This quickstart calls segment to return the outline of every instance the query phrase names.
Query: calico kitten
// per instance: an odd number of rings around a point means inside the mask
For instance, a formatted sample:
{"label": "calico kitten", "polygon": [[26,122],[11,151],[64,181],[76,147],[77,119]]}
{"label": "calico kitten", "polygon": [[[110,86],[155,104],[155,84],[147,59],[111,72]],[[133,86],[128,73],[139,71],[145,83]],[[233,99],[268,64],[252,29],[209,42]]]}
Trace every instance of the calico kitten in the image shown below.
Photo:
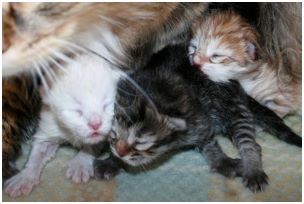
{"label": "calico kitten", "polygon": [[41,172],[43,168],[50,159],[54,157],[59,145],[64,143],[68,143],[82,150],[69,162],[66,176],[76,183],[86,182],[94,175],[93,166],[94,153],[92,149],[92,145],[98,145],[101,150],[107,135],[111,129],[114,112],[114,104],[116,89],[116,85],[121,75],[121,71],[115,71],[115,68],[105,60],[96,56],[92,56],[82,55],[66,67],[65,72],[60,74],[55,84],[54,82],[43,98],[43,108],[41,114],[41,118],[37,132],[34,136],[31,153],[24,169],[18,174],[5,182],[5,192],[14,197],[30,193],[34,186],[38,185]]}
{"label": "calico kitten", "polygon": [[18,171],[14,166],[14,162],[21,152],[21,143],[31,138],[31,136],[35,133],[37,126],[39,117],[39,113],[41,108],[41,99],[39,94],[30,76],[23,75],[18,77],[14,77],[2,80],[2,147],[3,145],[2,154],[2,175],[3,181],[7,179],[17,173]]}
{"label": "calico kitten", "polygon": [[282,117],[299,109],[301,102],[301,94],[300,92],[301,82],[296,80],[292,80],[288,82],[284,81],[276,71],[286,64],[278,58],[278,63],[273,63],[267,58],[263,57],[264,52],[260,46],[259,41],[259,35],[255,29],[236,13],[231,11],[225,11],[212,13],[197,20],[194,26],[194,36],[189,47],[189,53],[192,63],[198,66],[200,70],[206,74],[212,80],[218,82],[229,82],[230,79],[238,80],[247,93],[258,101],[272,110],[279,116]]}
{"label": "calico kitten", "polygon": [[[301,146],[301,138],[294,134],[274,113],[262,106],[246,95],[238,83],[222,84],[217,84],[211,81],[188,63],[186,46],[173,46],[165,49],[152,57],[146,68],[131,75],[135,82],[145,90],[146,97],[126,80],[120,80],[118,87],[115,110],[115,118],[110,137],[111,148],[114,155],[131,166],[139,166],[149,164],[167,152],[185,147],[198,147],[205,156],[212,169],[228,177],[241,176],[247,187],[254,192],[263,190],[268,179],[262,167],[261,154],[261,148],[255,141],[255,131],[254,124],[267,126],[266,131],[274,133],[280,138],[280,132],[276,131],[277,127],[284,132],[284,140],[294,145]],[[241,159],[231,159],[221,149],[214,137],[215,133],[223,133],[231,138],[241,155]],[[95,168],[98,169],[99,161],[95,162]],[[253,111],[260,110],[256,112],[249,111],[248,104]]]}

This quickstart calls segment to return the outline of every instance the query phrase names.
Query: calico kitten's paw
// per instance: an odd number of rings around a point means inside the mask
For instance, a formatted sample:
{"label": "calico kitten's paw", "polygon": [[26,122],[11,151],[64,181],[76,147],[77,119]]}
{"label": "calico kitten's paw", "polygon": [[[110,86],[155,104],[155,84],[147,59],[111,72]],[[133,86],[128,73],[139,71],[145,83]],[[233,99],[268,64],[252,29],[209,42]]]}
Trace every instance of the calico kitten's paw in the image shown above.
{"label": "calico kitten's paw", "polygon": [[36,175],[38,174],[33,174],[32,172],[25,170],[23,170],[18,174],[14,176],[5,182],[4,186],[5,190],[5,193],[12,197],[17,197],[23,195],[27,195],[31,192],[33,188],[39,184],[39,176]]}
{"label": "calico kitten's paw", "polygon": [[95,177],[99,179],[104,179],[109,180],[116,176],[119,172],[121,168],[119,165],[112,160],[111,159],[108,159],[104,160],[95,160],[94,163],[94,167]]}
{"label": "calico kitten's paw", "polygon": [[85,183],[89,181],[91,177],[95,176],[94,175],[93,162],[93,157],[78,156],[81,154],[79,154],[69,162],[67,171],[66,172],[66,177],[70,179],[75,183]]}
{"label": "calico kitten's paw", "polygon": [[229,178],[233,178],[237,176],[242,176],[242,167],[241,160],[239,159],[234,159],[227,157],[228,158],[221,159],[216,165],[211,167],[211,171],[216,172],[223,175],[224,176]]}
{"label": "calico kitten's paw", "polygon": [[258,171],[256,172],[251,174],[245,175],[243,177],[243,181],[244,185],[252,191],[256,193],[256,192],[260,192],[263,191],[268,184],[268,177],[264,171]]}

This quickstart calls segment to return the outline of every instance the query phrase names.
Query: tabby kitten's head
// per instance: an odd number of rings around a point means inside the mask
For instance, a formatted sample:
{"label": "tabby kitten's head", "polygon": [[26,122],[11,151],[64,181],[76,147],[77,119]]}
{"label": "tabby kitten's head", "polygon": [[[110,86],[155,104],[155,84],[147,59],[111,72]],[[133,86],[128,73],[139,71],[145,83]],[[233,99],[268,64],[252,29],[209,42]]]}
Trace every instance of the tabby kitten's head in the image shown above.
{"label": "tabby kitten's head", "polygon": [[260,49],[258,45],[258,35],[254,28],[246,22],[238,15],[231,11],[225,11],[227,12],[214,13],[199,19],[195,22],[193,28],[194,32],[194,36],[190,43],[189,50],[190,59],[192,63],[197,65],[201,71],[205,73],[211,80],[219,82],[226,82],[230,79],[236,79],[240,73],[244,73],[250,69],[250,63],[254,62],[257,56],[257,50]]}
{"label": "tabby kitten's head", "polygon": [[[186,124],[185,120],[157,113],[142,99],[135,97],[124,97],[123,105],[121,102],[120,106],[116,105],[115,110],[115,117],[113,127],[110,136],[110,142],[112,153],[129,165],[136,166],[147,164],[159,157],[159,156],[175,147],[177,140],[177,136],[175,133],[186,130]],[[122,101],[121,97],[118,101]]]}

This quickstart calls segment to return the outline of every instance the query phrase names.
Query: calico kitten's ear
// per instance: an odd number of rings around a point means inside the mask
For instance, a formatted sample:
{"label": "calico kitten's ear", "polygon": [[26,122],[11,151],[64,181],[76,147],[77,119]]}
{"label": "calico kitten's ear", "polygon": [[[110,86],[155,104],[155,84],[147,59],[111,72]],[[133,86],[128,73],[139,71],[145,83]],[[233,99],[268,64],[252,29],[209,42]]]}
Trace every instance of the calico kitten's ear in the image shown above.
{"label": "calico kitten's ear", "polygon": [[182,131],[187,129],[187,125],[185,120],[180,118],[171,117],[167,117],[167,123],[170,129],[174,131]]}
{"label": "calico kitten's ear", "polygon": [[246,51],[248,54],[251,60],[255,60],[256,58],[256,47],[253,43],[249,42],[247,42],[246,47]]}

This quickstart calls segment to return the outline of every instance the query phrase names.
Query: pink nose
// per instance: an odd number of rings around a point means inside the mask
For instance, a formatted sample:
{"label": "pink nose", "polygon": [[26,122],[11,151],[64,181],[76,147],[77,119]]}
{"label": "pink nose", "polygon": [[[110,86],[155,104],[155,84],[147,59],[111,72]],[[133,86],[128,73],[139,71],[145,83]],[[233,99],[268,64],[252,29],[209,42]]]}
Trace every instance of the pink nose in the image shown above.
{"label": "pink nose", "polygon": [[122,140],[120,140],[116,143],[115,147],[116,151],[117,151],[118,155],[122,157],[127,155],[130,152],[130,148],[126,142]]}
{"label": "pink nose", "polygon": [[205,56],[202,56],[198,54],[196,54],[193,59],[193,61],[195,65],[199,65],[203,66],[206,62],[209,62],[209,58]]}
{"label": "pink nose", "polygon": [[97,130],[101,127],[102,123],[100,119],[93,119],[95,120],[91,120],[88,124],[88,126],[92,128],[93,130]]}

